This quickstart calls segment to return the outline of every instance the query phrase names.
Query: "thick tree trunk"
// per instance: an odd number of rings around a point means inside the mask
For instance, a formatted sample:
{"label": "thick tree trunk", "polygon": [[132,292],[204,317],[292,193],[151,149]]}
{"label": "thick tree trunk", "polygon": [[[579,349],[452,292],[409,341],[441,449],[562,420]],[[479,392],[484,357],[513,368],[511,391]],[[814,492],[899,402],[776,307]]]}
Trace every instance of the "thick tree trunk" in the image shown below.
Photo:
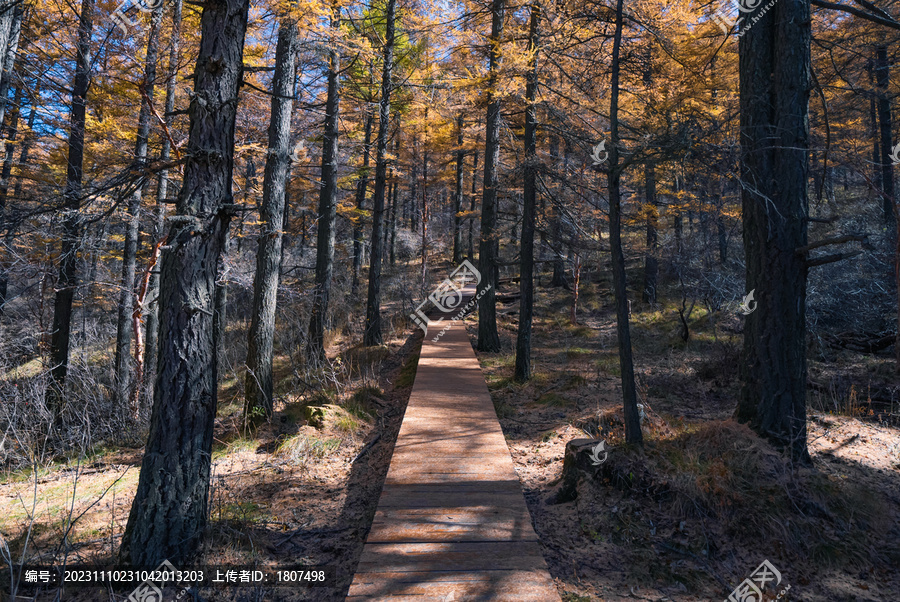
{"label": "thick tree trunk", "polygon": [[[146,333],[144,357],[146,365],[143,378],[143,385],[145,392],[142,398],[141,415],[149,414],[148,410],[153,401],[158,346],[160,271],[165,250],[160,246],[160,254],[155,265],[151,270],[146,297],[145,312],[145,329]],[[182,0],[175,0],[173,8],[173,19],[168,61],[168,69],[166,87],[164,124],[167,131],[171,127],[174,109],[177,73],[181,38]],[[169,192],[169,180],[170,170],[164,169],[159,172],[156,199],[156,213],[151,236],[154,243],[161,243],[163,238],[166,203]],[[164,163],[170,159],[172,150],[168,135],[163,135],[160,158]]]}
{"label": "thick tree trunk", "polygon": [[59,420],[64,404],[64,387],[68,366],[73,302],[77,281],[78,243],[81,231],[81,219],[80,212],[82,188],[86,115],[86,98],[90,83],[91,53],[91,37],[93,29],[94,0],[83,0],[79,22],[75,72],[72,91],[66,184],[63,208],[64,219],[51,336],[50,361],[53,383],[48,390],[48,404],[55,420]]}
{"label": "thick tree trunk", "polygon": [[296,42],[299,28],[291,18],[283,18],[279,28],[272,88],[271,112],[268,136],[268,151],[265,169],[262,202],[260,206],[261,231],[258,242],[256,269],[246,365],[244,421],[245,430],[257,425],[263,417],[271,418],[274,406],[273,395],[273,353],[278,285],[279,287],[286,202],[286,185],[291,163],[290,133],[293,110],[294,85],[297,72]]}
{"label": "thick tree trunk", "polygon": [[362,235],[363,231],[362,212],[365,202],[365,198],[368,187],[371,138],[374,117],[371,111],[368,110],[365,123],[363,163],[356,191],[356,202],[357,214],[354,222],[353,233],[353,258],[352,273],[351,296],[356,299],[359,283],[359,274],[362,261],[362,250],[363,246]]}
{"label": "thick tree trunk", "polygon": [[536,136],[537,130],[536,110],[535,106],[538,84],[538,48],[540,12],[540,4],[535,0],[531,6],[529,38],[529,51],[532,57],[527,75],[526,92],[526,105],[524,138],[525,156],[523,200],[523,219],[520,249],[520,305],[514,376],[516,381],[524,382],[531,378],[531,343],[534,293],[534,242],[537,176]]}
{"label": "thick tree trunk", "polygon": [[379,110],[379,126],[376,144],[376,161],[373,206],[373,218],[364,342],[365,347],[383,344],[380,306],[381,298],[381,277],[384,249],[384,212],[387,166],[387,149],[390,121],[390,97],[392,89],[393,55],[395,39],[395,0],[387,0],[385,16],[386,30],[383,52],[383,65],[381,95]]}
{"label": "thick tree trunk", "polygon": [[658,273],[658,207],[656,189],[655,165],[648,162],[645,166],[646,206],[646,243],[647,247],[644,265],[644,283],[642,299],[645,303],[656,303],[657,297]]}
{"label": "thick tree trunk", "polygon": [[453,263],[459,265],[463,261],[461,215],[460,214],[463,209],[463,170],[465,153],[463,147],[463,129],[464,123],[462,114],[457,116],[457,139],[455,185],[453,227]]}
{"label": "thick tree trunk", "polygon": [[643,441],[637,404],[629,320],[629,313],[625,264],[621,238],[621,215],[620,182],[621,168],[619,167],[618,102],[619,91],[620,55],[623,21],[623,0],[617,0],[616,21],[612,57],[610,116],[609,185],[610,238],[616,311],[619,354],[624,411],[626,442],[641,445]]}
{"label": "thick tree trunk", "polygon": [[190,123],[183,184],[171,223],[161,275],[158,371],[148,441],[142,462],[138,486],[123,537],[120,555],[122,561],[135,566],[154,567],[166,558],[175,565],[184,565],[195,556],[207,523],[213,431],[217,402],[217,355],[215,345],[215,302],[217,273],[225,247],[233,205],[232,193],[235,120],[243,71],[243,50],[250,0],[206,0],[200,18],[201,36],[194,76],[194,92],[190,106]]}
{"label": "thick tree trunk", "polygon": [[[140,208],[146,182],[135,188],[128,201],[125,227],[120,295],[119,299],[115,355],[116,399],[118,407],[126,408],[132,398],[132,371],[131,346],[135,334],[133,321],[135,294],[135,286],[138,240],[140,229]],[[151,113],[150,105],[154,97],[156,77],[156,66],[158,54],[158,33],[163,11],[163,4],[152,12],[150,28],[148,33],[143,82],[138,86],[142,91],[142,98],[138,121],[135,147],[134,164],[139,170],[146,165]],[[139,416],[139,408],[131,408],[134,414]],[[134,386],[139,387],[141,383],[137,382]]]}
{"label": "thick tree trunk", "polygon": [[497,281],[499,248],[499,233],[497,229],[497,189],[499,185],[498,169],[500,150],[499,138],[500,122],[500,102],[496,94],[501,60],[500,38],[502,34],[505,8],[504,0],[491,0],[492,23],[490,39],[488,93],[485,142],[485,169],[484,173],[479,251],[479,269],[481,273],[481,281],[478,286],[478,292],[481,296],[478,303],[478,335],[476,348],[480,351],[491,352],[501,351],[496,320],[496,302],[495,297]]}
{"label": "thick tree trunk", "polygon": [[[339,119],[339,82],[340,58],[337,50],[332,50],[329,57],[329,64],[327,76],[328,81],[321,167],[321,184],[318,208],[315,284],[307,343],[307,355],[313,358],[325,359],[324,340],[325,326],[330,294],[334,258],[336,205]],[[332,28],[338,28],[339,15],[335,14],[332,19]]]}
{"label": "thick tree trunk", "polygon": [[[894,186],[893,163],[891,156],[893,151],[892,136],[892,121],[891,106],[889,94],[890,74],[890,67],[887,55],[887,46],[879,45],[876,49],[875,72],[877,86],[879,90],[878,99],[878,110],[880,134],[881,160],[881,181],[883,194],[883,218],[886,224],[892,224],[895,219],[893,204],[895,200],[894,195]],[[888,232],[892,232],[892,228],[888,228]]]}
{"label": "thick tree trunk", "polygon": [[737,419],[788,452],[795,460],[809,462],[806,438],[806,388],[807,378],[805,313],[807,266],[797,250],[807,244],[808,106],[810,83],[810,0],[781,0],[742,36],[739,43],[743,222],[747,292],[753,292],[759,308],[745,319],[740,399],[736,412]]}

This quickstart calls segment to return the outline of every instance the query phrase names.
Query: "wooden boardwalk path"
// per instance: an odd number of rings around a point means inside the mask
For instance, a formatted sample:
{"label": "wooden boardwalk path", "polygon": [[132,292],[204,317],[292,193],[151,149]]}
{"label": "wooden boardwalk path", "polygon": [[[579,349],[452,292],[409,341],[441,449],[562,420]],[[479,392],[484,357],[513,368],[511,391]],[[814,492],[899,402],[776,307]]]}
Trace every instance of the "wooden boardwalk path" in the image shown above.
{"label": "wooden boardwalk path", "polygon": [[346,600],[485,601],[510,601],[559,602],[559,595],[548,573],[510,454],[478,363],[463,325],[458,322],[435,343],[431,340],[441,329],[433,325],[424,340],[413,387],[375,517]]}

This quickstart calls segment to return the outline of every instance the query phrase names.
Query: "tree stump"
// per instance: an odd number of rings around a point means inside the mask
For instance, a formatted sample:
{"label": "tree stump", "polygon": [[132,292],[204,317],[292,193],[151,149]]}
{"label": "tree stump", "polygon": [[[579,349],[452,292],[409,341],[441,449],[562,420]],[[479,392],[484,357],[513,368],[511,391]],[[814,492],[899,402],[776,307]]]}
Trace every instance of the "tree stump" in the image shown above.
{"label": "tree stump", "polygon": [[598,463],[596,458],[605,461],[607,450],[599,451],[595,456],[594,449],[603,441],[599,439],[574,439],[567,442],[565,453],[562,473],[557,490],[547,498],[547,503],[551,505],[573,501],[577,496],[577,486],[582,478],[595,478],[603,462]]}

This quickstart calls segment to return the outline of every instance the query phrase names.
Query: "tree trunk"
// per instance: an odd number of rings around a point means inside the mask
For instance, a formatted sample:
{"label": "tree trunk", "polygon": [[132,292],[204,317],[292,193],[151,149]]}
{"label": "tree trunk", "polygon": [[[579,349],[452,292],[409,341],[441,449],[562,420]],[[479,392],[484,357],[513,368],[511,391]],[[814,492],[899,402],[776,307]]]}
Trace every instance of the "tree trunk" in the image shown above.
{"label": "tree trunk", "polygon": [[[8,291],[8,268],[9,262],[8,247],[11,243],[10,232],[12,228],[6,221],[6,211],[10,177],[15,149],[15,142],[18,132],[18,123],[21,111],[24,84],[20,84],[16,89],[13,111],[10,117],[7,139],[4,151],[4,159],[0,181],[0,322],[2,322]],[[34,113],[34,105],[32,105],[32,113]]]}
{"label": "tree trunk", "polygon": [[[132,372],[131,346],[135,334],[133,320],[135,293],[135,282],[138,242],[140,230],[140,209],[144,190],[146,183],[142,182],[131,195],[128,202],[125,228],[120,295],[119,299],[115,355],[116,401],[119,408],[126,408],[131,400]],[[140,86],[142,99],[137,128],[134,162],[137,169],[143,169],[146,165],[151,113],[150,105],[154,97],[158,51],[158,34],[164,6],[160,5],[152,12],[150,28],[148,33],[144,76]],[[132,408],[133,413],[138,416],[139,408]],[[141,383],[137,382],[134,386],[139,387]]]}
{"label": "tree trunk", "polygon": [[294,85],[297,72],[296,42],[299,28],[291,18],[282,18],[279,28],[272,88],[271,112],[268,136],[268,149],[260,210],[261,231],[258,244],[246,367],[244,421],[245,430],[257,425],[263,417],[271,418],[274,409],[273,392],[273,353],[278,285],[279,287],[286,202],[286,185],[291,163],[290,133],[293,110]]}
{"label": "tree trunk", "polygon": [[499,185],[498,167],[500,151],[499,137],[500,123],[500,102],[496,94],[501,60],[500,38],[502,34],[505,8],[503,0],[492,0],[491,7],[492,19],[491,34],[489,39],[490,51],[485,146],[485,167],[483,185],[480,240],[479,247],[479,269],[482,277],[477,290],[481,296],[478,302],[478,330],[477,347],[478,351],[493,352],[500,352],[500,343],[497,329],[495,291],[496,293],[499,247],[499,233],[497,229],[497,189]]}
{"label": "tree trunk", "polygon": [[867,60],[867,69],[870,83],[873,87],[870,98],[869,117],[870,132],[872,140],[872,170],[873,168],[872,180],[875,191],[882,191],[881,140],[877,111],[878,101],[878,93],[875,83],[875,61],[874,57]]}
{"label": "tree trunk", "polygon": [[[550,210],[551,246],[551,250],[553,251],[552,274],[549,286],[555,288],[569,288],[565,272],[565,266],[562,257],[561,250],[562,246],[561,235],[561,228],[559,212],[556,206],[551,202]],[[559,139],[556,135],[552,135],[549,144],[549,152],[554,171],[559,167]],[[553,190],[557,190],[556,185]]]}
{"label": "tree trunk", "polygon": [[741,375],[741,394],[735,417],[789,453],[793,459],[809,463],[806,439],[806,388],[807,378],[805,313],[807,266],[797,250],[807,244],[808,106],[810,83],[810,0],[781,0],[740,38],[739,47],[743,232],[746,268],[746,291],[755,293],[758,309],[746,317]]}
{"label": "tree trunk", "polygon": [[457,139],[456,164],[453,227],[453,262],[457,265],[461,263],[463,259],[461,218],[460,214],[463,209],[463,166],[464,162],[463,135],[463,114],[457,116]]}
{"label": "tree trunk", "polygon": [[540,11],[540,4],[535,0],[531,6],[529,38],[529,52],[532,60],[527,74],[526,93],[526,106],[524,135],[525,157],[523,200],[523,218],[520,249],[520,306],[514,377],[517,382],[524,382],[531,378],[531,343],[534,290],[533,276],[534,268],[534,241],[537,177],[536,135],[537,125],[535,104],[538,84],[538,50]]}
{"label": "tree trunk", "polygon": [[[397,206],[399,199],[399,182],[396,178],[394,169],[392,167],[390,178],[392,185],[391,191],[392,195],[391,210],[390,256],[390,265],[395,265],[396,257],[396,244],[397,222],[398,218],[397,213]],[[399,157],[399,130],[398,128],[394,143],[394,156]]]}
{"label": "tree trunk", "polygon": [[[676,243],[676,251],[678,252],[680,260],[680,255],[683,250],[683,217],[680,205],[674,208],[673,227]],[[676,205],[680,203],[680,194],[682,181],[676,173],[673,178],[674,182],[675,201]]]}
{"label": "tree trunk", "polygon": [[[329,300],[334,260],[337,178],[338,137],[339,129],[339,82],[340,58],[337,50],[332,50],[329,57],[329,66],[327,75],[328,83],[321,166],[321,184],[318,208],[315,284],[307,344],[307,355],[320,359],[325,359],[324,340],[325,323]],[[338,28],[339,16],[336,11],[332,18],[332,28]]]}
{"label": "tree trunk", "polygon": [[[15,152],[15,145],[10,143],[18,138],[18,120],[20,116],[21,106],[17,100],[14,116],[14,122],[10,125],[9,141],[6,145],[2,176],[0,176],[0,238],[0,292],[0,319],[2,319],[4,306],[8,298],[9,267],[9,257],[4,255],[11,248],[13,235],[16,228],[15,224],[7,221],[7,204],[9,185]],[[24,165],[27,159],[31,142],[31,138],[23,138],[19,157],[19,164]],[[36,118],[36,104],[32,100],[28,120],[28,131],[31,132]],[[22,177],[17,177],[16,189],[20,191]],[[16,92],[23,90],[21,85]]]}
{"label": "tree trunk", "polygon": [[646,204],[646,242],[647,248],[645,257],[644,274],[644,283],[642,299],[645,303],[656,303],[657,297],[658,269],[658,206],[656,190],[655,164],[648,162],[645,166]]}
{"label": "tree trunk", "polygon": [[427,259],[427,240],[429,213],[428,198],[428,161],[429,157],[428,148],[428,119],[429,107],[425,106],[423,153],[423,180],[422,185],[421,240],[421,275],[423,288],[425,287],[426,281]]}
{"label": "tree trunk", "polygon": [[380,306],[381,296],[381,276],[384,248],[384,212],[387,166],[387,149],[390,121],[390,98],[392,89],[393,55],[395,39],[395,0],[387,0],[385,17],[386,31],[383,52],[383,65],[381,95],[379,110],[379,128],[376,143],[376,162],[373,205],[373,221],[371,243],[365,330],[363,343],[366,347],[383,344]]}
{"label": "tree trunk", "polygon": [[93,29],[94,0],[82,0],[76,52],[76,63],[72,91],[66,184],[63,207],[64,216],[59,268],[54,305],[53,325],[51,332],[50,365],[53,382],[48,391],[48,404],[55,421],[59,420],[64,404],[63,390],[67,373],[71,331],[72,309],[77,280],[78,243],[81,232],[81,218],[80,213],[83,171],[86,112],[86,98],[90,83],[91,53],[91,37]]}
{"label": "tree trunk", "polygon": [[176,565],[184,565],[195,556],[206,526],[214,423],[217,403],[217,355],[215,345],[215,304],[217,271],[224,251],[231,217],[235,120],[243,71],[243,49],[250,1],[206,0],[200,18],[201,36],[194,76],[194,91],[190,105],[190,123],[183,184],[171,223],[161,274],[158,370],[149,436],[142,462],[138,486],[123,537],[120,556],[123,563],[145,567],[157,566],[164,558]]}
{"label": "tree trunk", "polygon": [[[145,306],[145,327],[146,335],[144,356],[147,365],[144,372],[143,385],[145,392],[142,403],[141,414],[147,414],[154,395],[153,391],[156,373],[156,362],[158,347],[160,271],[165,250],[160,246],[159,255],[156,264],[151,270]],[[172,31],[170,42],[166,88],[164,123],[166,131],[171,127],[174,109],[178,63],[181,37],[182,0],[174,0]],[[155,243],[161,243],[163,238],[166,203],[169,191],[169,169],[164,169],[159,172],[156,199],[156,213],[151,238]],[[172,149],[168,135],[163,135],[160,158],[163,163],[170,160]]]}
{"label": "tree trunk", "polygon": [[371,136],[374,117],[370,109],[367,113],[365,124],[363,162],[356,192],[356,203],[357,213],[355,217],[353,229],[353,259],[351,293],[352,298],[356,298],[359,284],[359,275],[362,258],[362,211],[368,186]]}
{"label": "tree trunk", "polygon": [[[878,100],[878,109],[880,133],[881,161],[881,179],[883,194],[883,218],[886,224],[892,224],[895,218],[893,205],[894,201],[894,187],[893,164],[891,157],[893,151],[892,136],[892,123],[891,106],[889,93],[890,73],[890,67],[887,55],[887,46],[879,45],[876,49],[875,71],[876,83],[879,89]],[[888,228],[888,232],[892,232],[892,228]]]}
{"label": "tree trunk", "polygon": [[612,57],[610,115],[609,188],[610,237],[617,323],[619,354],[624,410],[626,443],[642,445],[643,441],[637,404],[630,332],[625,264],[621,238],[620,178],[621,170],[619,166],[618,103],[619,89],[620,55],[623,21],[623,0],[617,0],[616,21]]}
{"label": "tree trunk", "polygon": [[473,153],[473,163],[471,179],[470,210],[470,216],[468,219],[468,256],[470,261],[474,261],[475,257],[474,244],[474,213],[476,209],[477,178],[479,155],[478,147],[480,140],[476,136],[475,146]]}
{"label": "tree trunk", "polygon": [[0,124],[4,124],[7,104],[8,92],[11,84],[15,60],[17,55],[24,9],[23,3],[17,3],[14,7],[7,5],[4,11],[0,16],[0,58],[0,94]]}
{"label": "tree trunk", "polygon": [[226,229],[225,241],[218,262],[217,277],[214,294],[214,308],[213,333],[217,373],[222,372],[226,366],[226,354],[225,335],[227,323],[228,291],[228,283],[224,268],[228,244],[228,234]]}

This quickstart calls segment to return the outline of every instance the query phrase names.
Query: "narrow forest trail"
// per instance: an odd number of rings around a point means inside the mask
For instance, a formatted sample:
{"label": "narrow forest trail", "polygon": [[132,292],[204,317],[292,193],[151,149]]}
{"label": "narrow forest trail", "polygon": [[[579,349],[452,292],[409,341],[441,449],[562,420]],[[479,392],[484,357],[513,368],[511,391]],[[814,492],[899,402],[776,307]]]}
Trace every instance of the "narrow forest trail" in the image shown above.
{"label": "narrow forest trail", "polygon": [[462,323],[457,323],[436,342],[431,341],[442,328],[433,325],[423,343],[415,381],[373,522],[347,600],[376,600],[386,598],[417,601],[504,600],[551,602],[560,598],[548,572],[514,466],[478,362]]}

